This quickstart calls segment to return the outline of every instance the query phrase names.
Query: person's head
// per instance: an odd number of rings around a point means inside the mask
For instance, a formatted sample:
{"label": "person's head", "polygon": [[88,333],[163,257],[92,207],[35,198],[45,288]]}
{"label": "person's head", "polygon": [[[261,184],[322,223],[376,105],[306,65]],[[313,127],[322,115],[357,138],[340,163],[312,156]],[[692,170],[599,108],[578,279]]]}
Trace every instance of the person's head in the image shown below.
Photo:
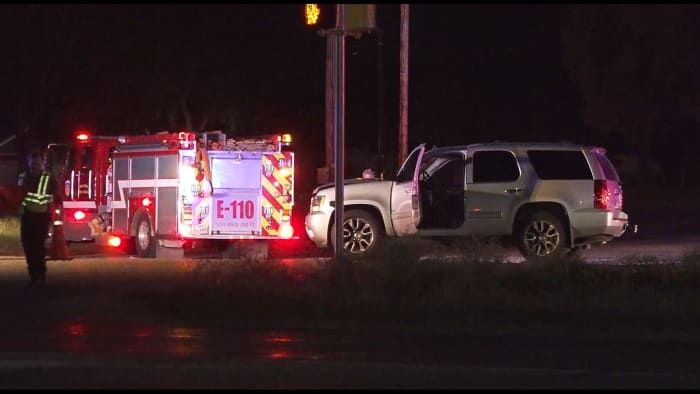
{"label": "person's head", "polygon": [[28,166],[31,172],[38,173],[42,171],[44,167],[44,157],[41,151],[33,151],[28,157]]}
{"label": "person's head", "polygon": [[375,178],[375,174],[373,170],[370,168],[368,168],[363,171],[362,176],[363,178],[368,179]]}

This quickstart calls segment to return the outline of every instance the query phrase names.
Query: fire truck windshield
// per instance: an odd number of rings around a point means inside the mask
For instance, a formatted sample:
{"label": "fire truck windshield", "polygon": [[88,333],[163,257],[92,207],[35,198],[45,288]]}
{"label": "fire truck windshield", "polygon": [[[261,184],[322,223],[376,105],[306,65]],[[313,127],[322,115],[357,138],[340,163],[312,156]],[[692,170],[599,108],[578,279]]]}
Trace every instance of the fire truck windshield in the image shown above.
{"label": "fire truck windshield", "polygon": [[79,148],[79,152],[77,156],[79,157],[80,163],[81,168],[88,168],[92,167],[93,157],[93,148],[90,146],[84,146],[86,147]]}
{"label": "fire truck windshield", "polygon": [[86,146],[70,147],[64,144],[49,144],[47,151],[47,164],[51,169],[58,168],[71,170],[75,168],[77,162],[79,165],[78,169],[87,168],[91,168],[93,164],[93,148],[90,146]]}
{"label": "fire truck windshield", "polygon": [[47,151],[47,165],[49,169],[54,170],[59,169],[64,170],[67,166],[69,162],[69,153],[70,151],[68,146],[63,144],[49,144]]}

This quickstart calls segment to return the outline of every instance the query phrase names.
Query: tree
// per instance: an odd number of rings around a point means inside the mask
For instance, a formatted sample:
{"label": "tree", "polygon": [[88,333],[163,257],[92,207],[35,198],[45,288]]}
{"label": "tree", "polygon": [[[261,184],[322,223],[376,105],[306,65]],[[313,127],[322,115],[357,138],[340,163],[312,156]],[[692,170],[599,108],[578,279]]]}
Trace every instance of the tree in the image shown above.
{"label": "tree", "polygon": [[50,133],[54,133],[63,126],[65,114],[66,93],[71,90],[68,83],[75,70],[65,66],[72,59],[75,47],[81,38],[80,30],[70,25],[72,13],[70,8],[48,5],[16,5],[6,7],[0,21],[5,58],[2,83],[14,93],[9,111],[13,111],[18,131],[27,135],[28,149],[37,148],[43,144]]}
{"label": "tree", "polygon": [[668,127],[689,118],[695,122],[691,132],[697,134],[700,120],[700,53],[694,39],[700,31],[697,14],[700,9],[697,5],[574,5],[571,9],[562,29],[564,52],[564,65],[577,85],[585,105],[584,118],[594,140],[614,145],[621,143],[620,148],[638,152],[644,158],[652,154],[654,143],[668,132]]}

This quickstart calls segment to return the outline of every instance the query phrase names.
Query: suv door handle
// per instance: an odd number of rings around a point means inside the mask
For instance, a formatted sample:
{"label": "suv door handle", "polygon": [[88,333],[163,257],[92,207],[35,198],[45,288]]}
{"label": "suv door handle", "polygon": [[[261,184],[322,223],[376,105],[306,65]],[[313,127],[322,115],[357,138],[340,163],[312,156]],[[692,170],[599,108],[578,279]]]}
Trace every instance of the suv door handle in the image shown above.
{"label": "suv door handle", "polygon": [[523,189],[519,188],[514,188],[510,189],[506,189],[505,192],[508,193],[515,193],[523,191]]}

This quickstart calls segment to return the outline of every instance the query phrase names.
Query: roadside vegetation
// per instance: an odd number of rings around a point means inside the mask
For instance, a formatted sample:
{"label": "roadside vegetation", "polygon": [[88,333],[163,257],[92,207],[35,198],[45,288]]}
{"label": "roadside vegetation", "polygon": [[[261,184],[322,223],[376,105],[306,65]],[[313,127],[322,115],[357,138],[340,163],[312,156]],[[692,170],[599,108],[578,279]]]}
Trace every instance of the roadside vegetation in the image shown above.
{"label": "roadside vegetation", "polygon": [[[314,268],[293,266],[283,262],[235,262],[224,260],[191,260],[171,262],[166,274],[152,275],[143,270],[165,263],[154,260],[135,260],[117,263],[121,268],[107,276],[93,271],[89,280],[77,277],[61,279],[50,272],[51,283],[45,316],[63,320],[79,317],[133,321],[148,320],[193,326],[235,326],[269,328],[294,327],[359,328],[374,327],[412,329],[562,334],[587,333],[630,335],[679,334],[697,336],[700,323],[700,249],[687,252],[679,262],[665,261],[653,256],[632,255],[615,265],[589,264],[573,258],[546,264],[505,264],[501,257],[484,259],[479,251],[495,246],[487,242],[470,241],[455,247],[421,240],[417,242],[394,242],[373,260],[341,263],[317,261]],[[443,257],[428,260],[422,258],[431,247]]]}
{"label": "roadside vegetation", "polygon": [[[495,240],[464,240],[448,244],[424,240],[395,240],[371,260],[355,262],[329,262],[318,260],[313,267],[302,268],[284,263],[218,260],[189,260],[172,263],[184,268],[164,276],[144,274],[126,263],[112,276],[93,274],[88,282],[78,277],[61,279],[51,286],[47,317],[88,316],[121,319],[149,319],[195,325],[211,324],[274,327],[287,326],[310,327],[360,327],[375,326],[425,329],[480,330],[511,332],[657,334],[669,333],[695,335],[700,327],[700,248],[690,250],[678,261],[667,261],[655,256],[631,255],[613,264],[589,264],[574,257],[546,264],[508,264],[498,253],[500,244]],[[0,219],[0,253],[21,253],[18,218]],[[138,263],[144,268],[159,262],[145,260]],[[426,260],[427,255],[439,256]]]}
{"label": "roadside vegetation", "polygon": [[[666,262],[651,256],[631,256],[619,265],[591,265],[575,259],[565,259],[551,264],[502,264],[498,259],[480,260],[476,255],[424,261],[419,258],[425,251],[397,245],[394,250],[388,250],[385,256],[374,261],[328,265],[319,270],[300,274],[280,266],[270,267],[252,263],[235,268],[219,262],[204,263],[197,275],[212,285],[198,288],[199,296],[177,290],[168,295],[149,297],[153,311],[177,310],[181,316],[193,319],[220,320],[222,310],[244,321],[263,321],[273,326],[280,321],[376,324],[434,329],[480,329],[514,331],[606,332],[619,330],[639,333],[694,332],[700,327],[700,251],[689,252],[680,263]],[[216,308],[199,308],[203,299],[210,299],[204,304],[220,306]]]}
{"label": "roadside vegetation", "polygon": [[0,218],[0,254],[14,254],[22,252],[19,229],[20,227],[19,218],[12,216]]}

